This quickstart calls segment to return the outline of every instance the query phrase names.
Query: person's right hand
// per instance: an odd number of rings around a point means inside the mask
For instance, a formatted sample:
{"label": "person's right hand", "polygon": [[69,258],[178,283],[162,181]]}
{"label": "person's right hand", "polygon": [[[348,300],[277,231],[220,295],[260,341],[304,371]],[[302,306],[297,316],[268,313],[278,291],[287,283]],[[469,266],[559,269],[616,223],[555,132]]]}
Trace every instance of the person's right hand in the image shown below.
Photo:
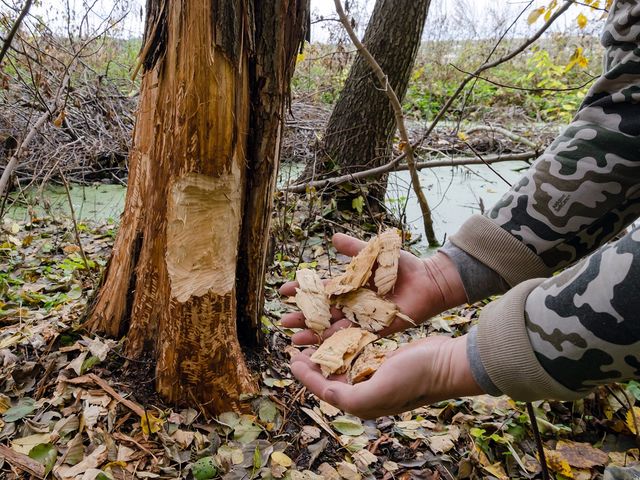
{"label": "person's right hand", "polygon": [[[460,276],[453,262],[444,254],[439,252],[425,259],[421,259],[405,251],[401,251],[398,269],[398,276],[394,289],[386,298],[396,304],[401,312],[419,324],[439,313],[465,302],[466,297]],[[332,308],[332,326],[323,333],[323,338],[319,339],[317,334],[308,328],[292,336],[293,344],[304,345],[317,344],[338,330],[347,327],[351,324],[338,309]],[[337,251],[348,256],[355,256],[367,243],[345,234],[334,234],[332,241]],[[293,312],[284,315],[281,321],[283,327],[290,328],[305,328],[304,317],[301,312]],[[390,326],[377,333],[382,336],[403,330],[414,325],[397,317]],[[289,282],[280,287],[280,294],[290,296],[295,295],[298,282]]]}

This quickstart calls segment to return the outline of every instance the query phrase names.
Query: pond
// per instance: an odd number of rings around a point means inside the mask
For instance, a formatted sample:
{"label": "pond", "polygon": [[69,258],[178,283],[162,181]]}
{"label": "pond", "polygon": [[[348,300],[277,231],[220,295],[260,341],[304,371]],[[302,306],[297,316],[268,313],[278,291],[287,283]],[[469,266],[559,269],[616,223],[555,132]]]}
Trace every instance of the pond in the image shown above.
{"label": "pond", "polygon": [[[511,184],[521,175],[517,170],[527,166],[524,162],[503,162],[489,166],[479,165],[464,167],[442,167],[420,171],[420,178],[433,212],[434,228],[439,240],[443,240],[455,232],[470,215],[481,212],[480,203],[489,209],[509,187],[491,168]],[[72,185],[70,189],[71,198],[78,221],[117,222],[124,207],[125,186],[100,184],[93,186]],[[15,220],[28,220],[31,211],[36,216],[70,217],[69,199],[63,186],[51,186],[42,191],[35,189],[28,190],[21,202],[17,202],[7,211],[7,216]],[[420,210],[410,185],[408,172],[398,172],[390,175],[388,185],[387,206],[397,214],[403,211],[415,237],[421,237],[414,247],[424,254],[431,254],[425,239]],[[288,164],[283,167],[279,180],[280,185],[290,178],[296,178],[301,166]]]}

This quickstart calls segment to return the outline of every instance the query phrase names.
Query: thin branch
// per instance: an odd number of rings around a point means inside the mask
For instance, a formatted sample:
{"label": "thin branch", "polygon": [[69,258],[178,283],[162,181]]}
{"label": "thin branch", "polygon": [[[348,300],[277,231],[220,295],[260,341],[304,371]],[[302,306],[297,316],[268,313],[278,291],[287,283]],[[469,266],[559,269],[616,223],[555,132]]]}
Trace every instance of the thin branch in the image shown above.
{"label": "thin branch", "polygon": [[90,269],[88,261],[84,251],[80,237],[79,230],[76,218],[75,210],[73,204],[72,197],[70,191],[69,185],[63,172],[61,168],[58,168],[60,175],[64,185],[69,205],[71,217],[74,229],[75,238],[87,273],[89,273]]}
{"label": "thin branch", "polygon": [[419,177],[415,166],[414,153],[405,124],[401,104],[394,90],[388,82],[388,78],[376,60],[367,49],[360,41],[352,27],[343,9],[341,0],[334,0],[336,10],[344,27],[352,41],[375,74],[382,88],[385,92],[392,106],[403,147],[406,154],[407,163],[411,177],[411,182],[420,206],[423,218],[425,233],[430,246],[439,246],[433,227],[431,212],[427,200],[421,187]]}
{"label": "thin branch", "polygon": [[4,40],[2,48],[0,51],[0,65],[1,65],[7,51],[11,45],[12,41],[18,30],[23,20],[27,14],[34,0],[26,0],[26,1],[20,13],[6,39]]}
{"label": "thin branch", "polygon": [[550,480],[550,476],[548,468],[546,461],[546,456],[544,451],[544,447],[541,436],[538,426],[537,419],[533,406],[529,401],[526,404],[527,411],[530,418],[532,428],[534,435],[535,440],[540,459],[540,463],[542,470],[542,474],[543,480]]}
{"label": "thin branch", "polygon": [[[368,177],[372,177],[393,171],[408,171],[410,167],[406,164],[399,164],[399,161],[405,158],[404,154],[397,157],[397,160],[376,168],[321,180],[288,186],[281,189],[282,191],[294,193],[304,193],[308,188],[321,189],[331,186],[336,186],[348,182]],[[482,161],[475,157],[465,157],[451,158],[447,160],[441,160],[416,162],[415,166],[418,170],[442,167],[450,167],[472,165],[490,164],[511,161],[524,161],[532,159],[539,155],[539,151],[527,151],[522,153],[490,155],[484,156]]]}
{"label": "thin branch", "polygon": [[529,147],[535,150],[539,150],[540,147],[541,146],[522,136],[503,128],[498,126],[484,125],[480,125],[466,130],[466,133],[472,133],[478,131],[486,131],[494,133],[498,133],[516,142],[520,143]]}

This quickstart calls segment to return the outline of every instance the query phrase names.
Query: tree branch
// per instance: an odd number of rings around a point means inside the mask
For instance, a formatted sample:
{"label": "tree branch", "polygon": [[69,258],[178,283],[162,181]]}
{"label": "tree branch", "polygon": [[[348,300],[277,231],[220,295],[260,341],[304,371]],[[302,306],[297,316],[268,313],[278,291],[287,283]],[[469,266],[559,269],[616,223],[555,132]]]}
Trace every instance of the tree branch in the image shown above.
{"label": "tree branch", "polygon": [[6,39],[4,40],[2,48],[0,51],[0,66],[6,54],[6,53],[10,47],[14,37],[16,34],[21,24],[28,12],[32,4],[33,0],[26,0],[26,1],[20,13]]}
{"label": "tree branch", "polygon": [[341,0],[334,0],[337,12],[344,27],[352,41],[360,53],[366,60],[376,76],[382,88],[388,97],[394,112],[404,151],[406,155],[407,163],[411,177],[411,182],[420,206],[423,218],[425,232],[429,245],[433,247],[439,245],[434,232],[431,212],[427,200],[421,187],[419,177],[415,165],[413,148],[409,139],[400,102],[393,88],[389,85],[387,77],[377,61],[360,41],[352,27],[343,9]]}

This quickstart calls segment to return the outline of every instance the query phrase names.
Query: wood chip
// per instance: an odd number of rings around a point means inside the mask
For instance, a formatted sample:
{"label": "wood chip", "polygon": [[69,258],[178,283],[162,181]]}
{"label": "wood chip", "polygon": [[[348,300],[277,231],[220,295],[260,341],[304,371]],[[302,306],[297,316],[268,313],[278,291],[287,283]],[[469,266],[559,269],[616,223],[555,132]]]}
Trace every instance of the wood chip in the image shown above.
{"label": "wood chip", "polygon": [[329,282],[326,287],[327,294],[332,296],[344,294],[358,289],[366,284],[370,277],[373,266],[380,252],[380,242],[378,238],[374,236],[360,252],[357,256],[353,257],[344,274]]}
{"label": "wood chip", "polygon": [[348,379],[349,383],[354,384],[367,380],[375,373],[385,360],[387,355],[391,350],[383,346],[375,344],[368,344],[363,350],[353,363],[348,375]]}
{"label": "wood chip", "polygon": [[412,323],[415,323],[408,317],[400,313],[396,305],[392,302],[382,299],[374,292],[368,289],[362,288],[358,290],[339,297],[336,301],[336,306],[341,309],[346,317],[363,328],[370,331],[377,332],[390,325],[396,316],[404,319]]}
{"label": "wood chip", "polygon": [[374,278],[374,283],[377,289],[378,294],[383,296],[391,292],[396,283],[400,253],[402,242],[401,238],[396,229],[389,229],[379,235],[380,252],[377,258],[378,267],[377,267]]}
{"label": "wood chip", "polygon": [[349,368],[353,360],[366,345],[377,339],[376,335],[368,331],[358,328],[346,328],[335,333],[323,342],[316,352],[311,356],[311,360],[320,365],[323,375],[327,377],[332,374],[341,374],[346,372]]}
{"label": "wood chip", "polygon": [[304,314],[306,326],[318,333],[322,333],[325,329],[329,328],[331,319],[330,306],[322,281],[315,271],[308,269],[301,269],[296,272],[296,278],[300,286],[296,290],[295,302]]}

